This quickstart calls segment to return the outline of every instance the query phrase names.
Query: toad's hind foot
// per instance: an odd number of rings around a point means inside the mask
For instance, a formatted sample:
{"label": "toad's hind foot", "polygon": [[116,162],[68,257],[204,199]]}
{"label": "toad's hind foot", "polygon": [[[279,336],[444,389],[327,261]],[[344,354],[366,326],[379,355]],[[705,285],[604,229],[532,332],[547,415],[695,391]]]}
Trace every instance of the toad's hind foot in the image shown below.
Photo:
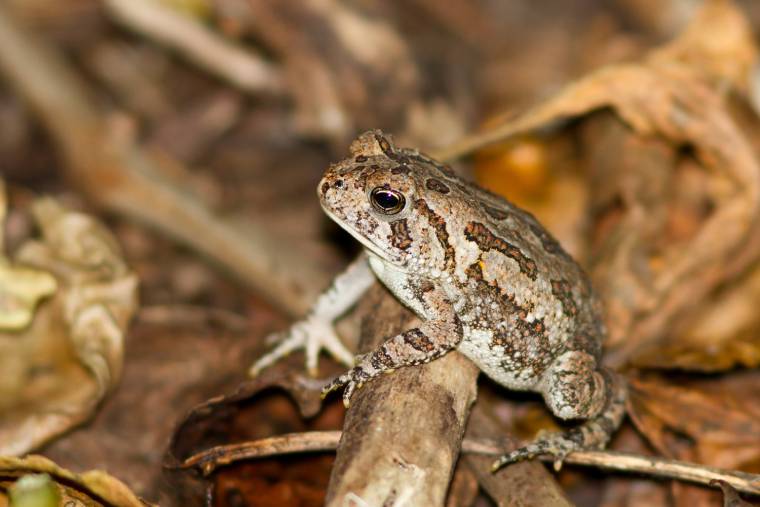
{"label": "toad's hind foot", "polygon": [[620,375],[605,371],[606,377],[610,380],[607,400],[601,413],[578,426],[564,433],[542,433],[536,440],[525,446],[504,455],[491,466],[493,472],[508,464],[541,456],[550,456],[554,458],[554,470],[559,470],[565,457],[575,451],[604,449],[614,432],[619,426],[624,416],[627,397],[627,389],[625,381]]}
{"label": "toad's hind foot", "polygon": [[566,456],[575,451],[584,450],[592,448],[602,449],[606,443],[606,440],[595,446],[584,444],[582,436],[580,431],[572,430],[566,433],[548,433],[541,436],[531,443],[504,455],[494,462],[491,468],[493,473],[504,466],[512,463],[535,458],[541,456],[550,456],[554,458],[554,466],[555,470],[559,470]]}

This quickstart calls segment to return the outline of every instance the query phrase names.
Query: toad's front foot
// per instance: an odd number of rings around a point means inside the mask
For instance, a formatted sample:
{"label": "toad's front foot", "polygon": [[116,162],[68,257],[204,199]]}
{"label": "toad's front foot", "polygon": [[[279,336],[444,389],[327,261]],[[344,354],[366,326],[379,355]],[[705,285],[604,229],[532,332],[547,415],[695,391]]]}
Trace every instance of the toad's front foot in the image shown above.
{"label": "toad's front foot", "polygon": [[252,376],[256,376],[260,371],[296,350],[301,348],[305,349],[306,367],[310,375],[316,376],[318,369],[318,357],[321,349],[325,350],[338,361],[350,367],[354,364],[353,354],[343,345],[334,330],[332,322],[317,315],[313,314],[302,321],[295,323],[286,333],[276,334],[268,338],[279,342],[277,346],[254,363],[248,372]]}
{"label": "toad's front foot", "polygon": [[365,373],[360,365],[351,369],[342,375],[333,380],[322,389],[321,396],[323,399],[331,392],[343,388],[343,402],[345,407],[348,408],[350,404],[350,400],[355,390],[361,387],[365,381],[369,380],[370,376]]}

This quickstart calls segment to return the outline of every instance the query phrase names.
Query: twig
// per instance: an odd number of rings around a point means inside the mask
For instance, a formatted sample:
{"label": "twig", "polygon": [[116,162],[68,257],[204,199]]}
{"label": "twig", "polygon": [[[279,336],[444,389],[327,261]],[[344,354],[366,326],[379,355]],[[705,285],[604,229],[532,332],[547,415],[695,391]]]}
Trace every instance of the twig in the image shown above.
{"label": "twig", "polygon": [[204,475],[210,475],[218,468],[241,460],[306,452],[334,451],[338,445],[343,431],[316,431],[285,434],[242,443],[216,446],[193,455],[180,464],[179,468],[200,468]]}
{"label": "twig", "polygon": [[[689,462],[653,457],[642,456],[633,454],[613,451],[586,451],[572,453],[565,459],[565,463],[602,468],[606,469],[632,473],[639,473],[651,476],[691,482],[708,486],[714,486],[711,481],[724,481],[739,491],[755,495],[760,495],[760,475],[738,471],[722,469]],[[552,461],[551,457],[546,461]]]}
{"label": "twig", "polygon": [[[710,481],[725,481],[738,491],[760,496],[760,475],[711,467],[689,462],[644,456],[614,451],[579,451],[566,456],[564,463],[646,475],[695,483],[715,487]],[[336,449],[342,434],[342,431],[315,431],[313,432],[293,433],[237,444],[218,446],[196,454],[181,463],[182,468],[200,467],[204,474],[210,474],[217,468],[240,460],[306,452],[330,451]],[[466,453],[493,456],[498,456],[504,453],[504,447],[492,439],[477,439],[465,438],[462,443],[462,451]],[[545,457],[545,461],[553,461],[554,457]]]}
{"label": "twig", "polygon": [[178,51],[188,59],[214,75],[218,76],[249,93],[267,93],[282,94],[284,90],[283,80],[279,70],[271,64],[248,49],[244,49],[227,40],[188,17],[180,14],[154,0],[105,0],[105,5],[108,11],[117,21],[147,37]]}

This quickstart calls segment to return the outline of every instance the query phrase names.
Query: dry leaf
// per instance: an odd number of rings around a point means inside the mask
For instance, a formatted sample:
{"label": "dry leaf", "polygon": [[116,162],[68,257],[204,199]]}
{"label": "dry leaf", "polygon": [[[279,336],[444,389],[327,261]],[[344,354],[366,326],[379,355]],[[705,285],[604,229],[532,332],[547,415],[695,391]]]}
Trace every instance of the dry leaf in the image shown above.
{"label": "dry leaf", "polygon": [[688,460],[728,469],[756,468],[760,462],[760,371],[751,371],[724,376],[720,378],[680,383],[658,377],[630,379],[631,393],[629,414],[638,429],[662,455],[679,459]]}
{"label": "dry leaf", "polygon": [[55,277],[58,287],[54,295],[40,307],[29,326],[17,332],[0,331],[0,453],[13,455],[27,452],[89,418],[97,405],[118,380],[121,372],[125,329],[136,308],[137,279],[125,264],[113,237],[105,228],[91,217],[67,210],[51,199],[43,198],[35,203],[33,213],[43,236],[42,240],[30,240],[21,245],[11,262]]}
{"label": "dry leaf", "polygon": [[12,264],[5,258],[3,250],[3,232],[7,207],[7,202],[4,181],[0,178],[0,331],[19,331],[30,324],[36,307],[40,300],[52,294],[56,288],[56,282],[53,276],[46,272]]}
{"label": "dry leaf", "polygon": [[55,505],[66,506],[73,505],[91,507],[106,505],[110,507],[144,507],[152,505],[134,495],[127,486],[117,479],[102,471],[92,471],[80,474],[76,474],[59,467],[53,462],[41,456],[29,456],[25,458],[0,457],[0,506],[5,507],[8,503],[7,490],[22,477],[29,477],[29,474],[46,474],[52,480],[39,485],[43,487],[54,487],[59,497],[59,502]]}
{"label": "dry leaf", "polygon": [[8,263],[0,255],[0,330],[10,332],[18,331],[28,326],[32,319],[36,307],[40,300],[46,298],[55,292],[56,286],[55,278],[47,272],[12,265]]}
{"label": "dry leaf", "polygon": [[622,125],[615,137],[607,140],[595,135],[585,144],[598,165],[591,168],[591,203],[596,241],[592,248],[591,275],[606,308],[609,341],[606,361],[618,367],[694,318],[711,292],[737,275],[760,256],[760,248],[749,240],[758,233],[760,205],[760,166],[749,142],[732,117],[726,102],[727,92],[749,93],[749,82],[758,56],[751,29],[739,10],[728,0],[709,0],[681,36],[639,63],[608,66],[564,88],[557,96],[482,135],[468,139],[437,156],[445,158],[459,155],[496,141],[568,125],[568,119],[581,119],[573,125],[588,123],[601,109],[615,112],[595,134],[603,134],[617,123]]}

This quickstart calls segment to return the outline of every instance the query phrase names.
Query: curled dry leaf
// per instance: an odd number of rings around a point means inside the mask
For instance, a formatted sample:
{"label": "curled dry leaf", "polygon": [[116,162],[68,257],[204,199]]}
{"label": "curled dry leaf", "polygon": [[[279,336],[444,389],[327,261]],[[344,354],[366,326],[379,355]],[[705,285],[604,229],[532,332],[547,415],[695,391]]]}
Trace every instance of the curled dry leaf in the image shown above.
{"label": "curled dry leaf", "polygon": [[662,455],[679,459],[693,461],[713,466],[730,469],[740,469],[760,462],[760,391],[756,387],[760,381],[760,372],[753,371],[728,375],[721,378],[674,384],[672,380],[658,377],[631,379],[631,395],[629,413],[635,425]]}
{"label": "curled dry leaf", "polygon": [[[39,487],[51,488],[58,496],[58,501],[54,504],[63,506],[76,505],[96,506],[105,505],[112,507],[144,507],[153,505],[139,498],[124,484],[117,479],[102,471],[91,471],[80,474],[76,474],[70,471],[59,467],[53,462],[41,456],[32,455],[25,458],[0,457],[0,505],[7,505],[8,499],[7,493],[12,485],[17,483],[20,478],[27,477],[31,474],[45,474],[50,478],[45,481],[40,481]],[[41,505],[38,503],[34,504],[26,503],[25,505]],[[11,495],[15,490],[11,489]]]}
{"label": "curled dry leaf", "polygon": [[35,309],[40,300],[52,294],[56,288],[55,278],[47,272],[28,268],[10,263],[4,256],[2,237],[7,206],[4,182],[0,178],[0,331],[19,331],[29,325],[33,317]]}
{"label": "curled dry leaf", "polygon": [[[609,335],[606,359],[613,366],[623,365],[693,319],[702,310],[708,296],[726,281],[734,279],[760,256],[760,246],[750,240],[757,234],[760,205],[760,166],[750,143],[730,113],[728,91],[740,96],[748,94],[757,53],[750,27],[738,9],[728,0],[708,0],[679,39],[651,53],[643,62],[608,66],[566,87],[557,96],[482,135],[470,138],[436,155],[450,158],[512,136],[566,126],[590,129],[601,110],[615,112],[596,129],[585,144],[592,183],[590,192],[592,251],[594,256],[589,263],[592,279],[605,305]],[[617,126],[617,133],[607,134]]]}
{"label": "curled dry leaf", "polygon": [[[165,475],[169,487],[167,493],[174,505],[197,505],[202,503],[213,480],[216,497],[223,498],[232,493],[249,505],[304,505],[309,503],[298,503],[304,493],[315,494],[320,498],[314,504],[323,504],[332,458],[302,456],[298,458],[273,457],[270,461],[241,463],[241,449],[246,447],[244,443],[285,433],[309,430],[336,429],[341,425],[344,410],[340,402],[332,403],[322,409],[319,391],[325,382],[295,373],[284,375],[268,370],[258,377],[240,384],[234,392],[213,398],[194,407],[177,425],[164,458]],[[213,471],[213,477],[205,477]],[[202,477],[196,470],[203,472]]]}
{"label": "curled dry leaf", "polygon": [[19,331],[30,324],[36,307],[40,300],[49,296],[56,290],[56,282],[53,276],[43,271],[16,266],[9,263],[0,256],[0,330],[11,332]]}
{"label": "curled dry leaf", "polygon": [[124,263],[115,240],[108,230],[90,216],[65,209],[52,199],[42,198],[34,204],[33,213],[43,238],[22,244],[11,261],[13,265],[21,265],[31,272],[43,272],[54,278],[58,288],[53,296],[41,306],[29,325],[22,330],[0,330],[0,453],[13,455],[27,452],[90,417],[99,402],[118,380],[121,372],[125,329],[136,309],[137,279]]}

